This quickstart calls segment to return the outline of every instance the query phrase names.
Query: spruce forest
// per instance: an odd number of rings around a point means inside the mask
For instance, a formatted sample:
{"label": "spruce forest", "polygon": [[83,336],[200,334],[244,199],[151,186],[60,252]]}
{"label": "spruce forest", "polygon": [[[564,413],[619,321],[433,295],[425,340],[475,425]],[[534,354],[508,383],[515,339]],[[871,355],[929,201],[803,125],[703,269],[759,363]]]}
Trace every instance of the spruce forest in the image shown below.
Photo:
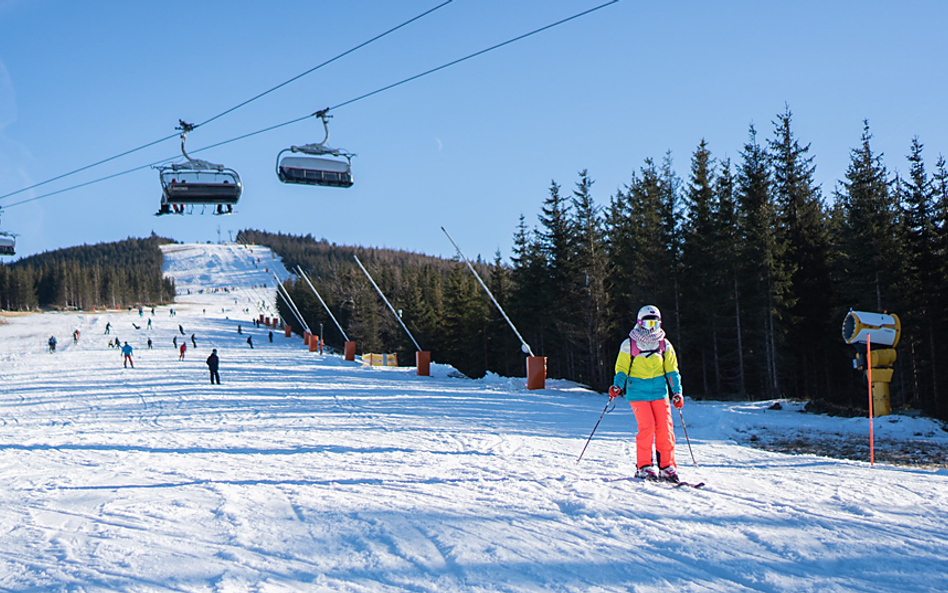
{"label": "spruce forest", "polygon": [[12,264],[0,266],[0,309],[16,311],[28,311],[40,308],[66,310],[92,310],[98,308],[124,308],[140,305],[164,303],[173,301],[175,291],[173,281],[162,277],[162,255],[158,245],[174,242],[153,235],[146,239],[129,238],[123,241],[80,246],[48,252],[24,258]]}
{"label": "spruce forest", "polygon": [[[604,207],[593,199],[594,178],[584,169],[569,190],[552,181],[535,227],[522,216],[514,234],[509,264],[497,252],[492,262],[476,261],[479,273],[537,355],[548,357],[548,377],[572,379],[603,391],[611,382],[616,353],[642,304],[655,304],[663,311],[663,325],[678,353],[686,396],[736,399],[802,398],[817,403],[817,410],[855,411],[867,407],[865,375],[852,367],[855,349],[842,341],[841,324],[848,310],[897,313],[903,325],[892,387],[892,406],[914,408],[948,419],[948,346],[941,339],[948,327],[948,166],[941,155],[929,172],[918,137],[910,141],[905,174],[891,173],[872,146],[868,121],[858,145],[852,149],[847,173],[828,196],[815,182],[815,156],[794,136],[790,108],[776,116],[770,136],[763,139],[752,125],[736,162],[715,159],[704,140],[693,151],[687,176],[674,171],[670,154],[659,160],[647,159]],[[353,259],[358,255],[423,349],[431,351],[433,361],[449,363],[471,377],[491,371],[507,377],[526,374],[521,344],[463,263],[391,250],[343,247],[312,239],[247,230],[238,240],[270,246],[291,270],[297,264],[305,270],[341,325],[362,352],[398,352],[400,360],[413,361],[414,346]],[[299,279],[286,285],[314,333],[322,324],[326,343],[339,348],[344,340],[310,288]],[[282,316],[292,321],[292,313],[280,302]]]}

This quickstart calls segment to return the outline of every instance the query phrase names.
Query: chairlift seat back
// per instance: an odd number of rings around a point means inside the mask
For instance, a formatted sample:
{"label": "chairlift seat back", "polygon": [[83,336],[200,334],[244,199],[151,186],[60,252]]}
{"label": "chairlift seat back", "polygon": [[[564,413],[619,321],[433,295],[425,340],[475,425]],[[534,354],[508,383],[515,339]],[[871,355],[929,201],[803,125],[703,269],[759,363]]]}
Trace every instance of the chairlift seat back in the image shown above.
{"label": "chairlift seat back", "polygon": [[353,183],[350,164],[345,161],[314,157],[287,156],[282,159],[278,168],[278,175],[281,181],[285,183],[334,187],[351,187]]}
{"label": "chairlift seat back", "polygon": [[161,178],[165,200],[169,204],[192,205],[212,204],[233,205],[237,203],[242,192],[242,185],[236,173],[228,170],[220,171],[178,171],[162,171]]}

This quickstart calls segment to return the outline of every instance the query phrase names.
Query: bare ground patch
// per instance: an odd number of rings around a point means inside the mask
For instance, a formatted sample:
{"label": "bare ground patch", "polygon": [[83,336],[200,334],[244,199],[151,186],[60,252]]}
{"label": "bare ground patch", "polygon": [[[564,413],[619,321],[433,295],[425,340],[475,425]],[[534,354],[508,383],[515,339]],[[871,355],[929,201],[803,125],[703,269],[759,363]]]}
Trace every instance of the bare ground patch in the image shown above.
{"label": "bare ground patch", "polygon": [[[870,461],[870,446],[868,436],[863,440],[856,440],[849,436],[820,434],[816,435],[802,435],[798,434],[783,436],[753,434],[743,439],[746,444],[759,449],[784,453],[811,454],[840,459],[859,461]],[[895,465],[931,469],[948,469],[948,445],[927,439],[896,440],[876,438],[874,445],[874,456],[876,461]]]}

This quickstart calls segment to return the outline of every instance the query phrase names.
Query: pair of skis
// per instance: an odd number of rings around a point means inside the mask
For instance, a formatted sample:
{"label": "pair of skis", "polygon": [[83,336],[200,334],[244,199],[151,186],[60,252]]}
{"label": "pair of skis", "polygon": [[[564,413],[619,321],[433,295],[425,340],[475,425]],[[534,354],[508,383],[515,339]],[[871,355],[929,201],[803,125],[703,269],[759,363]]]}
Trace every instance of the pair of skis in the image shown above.
{"label": "pair of skis", "polygon": [[673,482],[665,480],[639,478],[632,476],[634,477],[624,477],[609,479],[605,480],[609,482],[626,481],[647,482],[670,486],[668,487],[673,488],[689,487],[690,488],[699,489],[705,486],[705,482],[687,482],[683,481]]}

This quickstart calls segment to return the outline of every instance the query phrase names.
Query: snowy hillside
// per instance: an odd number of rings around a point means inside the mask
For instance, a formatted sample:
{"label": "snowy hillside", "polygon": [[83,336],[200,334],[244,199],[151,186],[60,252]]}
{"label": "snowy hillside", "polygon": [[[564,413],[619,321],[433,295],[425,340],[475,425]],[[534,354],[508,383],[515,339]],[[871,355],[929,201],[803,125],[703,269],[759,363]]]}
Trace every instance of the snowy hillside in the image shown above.
{"label": "snowy hillside", "polygon": [[[634,472],[633,416],[625,403],[605,417],[581,464],[575,460],[605,404],[604,398],[564,381],[549,381],[546,391],[526,392],[522,380],[492,376],[476,381],[448,377],[451,369],[434,363],[431,377],[417,377],[412,368],[372,368],[305,351],[299,338],[255,328],[250,319],[274,301],[272,271],[287,273],[266,248],[195,244],[165,246],[166,272],[177,280],[178,303],[154,310],[38,314],[0,317],[0,589],[7,591],[305,592],[541,592],[948,591],[948,472],[762,451],[745,444],[783,433],[804,441],[814,435],[862,438],[867,421],[815,417],[762,404],[733,405],[687,401],[684,411],[698,467],[693,466],[676,418],[679,464],[683,479],[708,482],[702,491],[618,479]],[[948,438],[937,423],[894,416],[876,425],[879,436],[945,448]],[[213,346],[220,353],[222,386],[210,386],[205,360]],[[107,344],[115,336],[135,347],[134,369],[123,369],[121,355]],[[57,353],[45,352],[49,335],[59,338]],[[173,342],[189,344],[183,361]]]}

